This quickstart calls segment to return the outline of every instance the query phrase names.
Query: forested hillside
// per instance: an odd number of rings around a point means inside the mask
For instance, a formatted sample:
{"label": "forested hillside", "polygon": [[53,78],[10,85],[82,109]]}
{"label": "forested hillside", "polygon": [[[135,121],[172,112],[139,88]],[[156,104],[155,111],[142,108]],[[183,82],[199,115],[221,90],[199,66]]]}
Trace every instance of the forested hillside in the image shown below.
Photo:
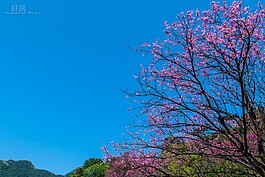
{"label": "forested hillside", "polygon": [[29,161],[23,160],[18,161],[10,160],[0,160],[0,176],[3,177],[63,177],[63,175],[56,175],[48,171],[44,170],[36,169],[34,165]]}

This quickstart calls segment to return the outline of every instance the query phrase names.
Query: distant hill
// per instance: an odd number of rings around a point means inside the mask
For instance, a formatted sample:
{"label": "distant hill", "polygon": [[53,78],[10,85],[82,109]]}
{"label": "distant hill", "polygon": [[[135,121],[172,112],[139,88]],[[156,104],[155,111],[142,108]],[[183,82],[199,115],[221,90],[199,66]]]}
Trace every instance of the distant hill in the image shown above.
{"label": "distant hill", "polygon": [[34,165],[29,161],[23,160],[19,161],[9,160],[0,160],[0,177],[65,177],[62,175],[56,175],[50,172],[49,171],[36,169]]}

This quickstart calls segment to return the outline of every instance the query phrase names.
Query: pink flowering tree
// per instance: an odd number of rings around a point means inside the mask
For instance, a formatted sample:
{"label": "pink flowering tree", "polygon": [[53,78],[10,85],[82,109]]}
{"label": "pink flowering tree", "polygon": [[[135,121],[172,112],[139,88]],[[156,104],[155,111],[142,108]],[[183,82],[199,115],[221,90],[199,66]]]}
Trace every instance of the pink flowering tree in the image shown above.
{"label": "pink flowering tree", "polygon": [[[259,2],[256,11],[242,6],[242,2],[235,1],[229,6],[224,0],[223,4],[213,1],[209,10],[201,12],[192,10],[178,15],[174,23],[165,22],[165,29],[166,39],[162,41],[157,40],[153,43],[144,43],[137,51],[153,59],[149,66],[143,67],[141,73],[135,77],[139,83],[140,89],[129,96],[138,98],[139,106],[143,115],[147,115],[147,120],[142,119],[136,125],[138,132],[129,134],[133,139],[128,142],[115,144],[116,151],[121,152],[112,165],[109,176],[118,176],[117,173],[122,167],[124,176],[169,176],[189,176],[196,175],[200,176],[215,175],[231,176],[235,175],[244,176],[265,176],[265,61],[265,35],[264,31],[265,11]],[[186,163],[195,158],[195,163]],[[221,164],[227,168],[219,168]],[[179,168],[185,173],[179,173]]]}

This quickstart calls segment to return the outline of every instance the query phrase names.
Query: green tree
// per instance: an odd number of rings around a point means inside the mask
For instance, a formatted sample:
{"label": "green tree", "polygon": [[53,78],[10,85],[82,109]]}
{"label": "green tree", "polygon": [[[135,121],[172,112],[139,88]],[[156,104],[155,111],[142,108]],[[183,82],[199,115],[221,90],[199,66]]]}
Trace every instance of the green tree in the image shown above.
{"label": "green tree", "polygon": [[102,159],[96,158],[90,158],[84,162],[83,166],[76,169],[74,174],[71,175],[71,177],[104,177],[105,175],[106,170],[109,169],[109,164],[104,162]]}

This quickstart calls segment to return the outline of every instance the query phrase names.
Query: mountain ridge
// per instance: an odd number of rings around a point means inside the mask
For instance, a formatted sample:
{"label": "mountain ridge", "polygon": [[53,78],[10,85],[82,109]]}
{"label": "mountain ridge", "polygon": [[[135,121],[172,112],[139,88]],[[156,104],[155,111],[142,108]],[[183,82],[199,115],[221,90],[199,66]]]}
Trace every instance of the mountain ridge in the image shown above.
{"label": "mountain ridge", "polygon": [[0,160],[0,176],[3,177],[67,177],[63,175],[57,175],[49,171],[41,169],[36,169],[34,165],[30,161],[26,160],[17,160],[19,161],[11,160]]}

